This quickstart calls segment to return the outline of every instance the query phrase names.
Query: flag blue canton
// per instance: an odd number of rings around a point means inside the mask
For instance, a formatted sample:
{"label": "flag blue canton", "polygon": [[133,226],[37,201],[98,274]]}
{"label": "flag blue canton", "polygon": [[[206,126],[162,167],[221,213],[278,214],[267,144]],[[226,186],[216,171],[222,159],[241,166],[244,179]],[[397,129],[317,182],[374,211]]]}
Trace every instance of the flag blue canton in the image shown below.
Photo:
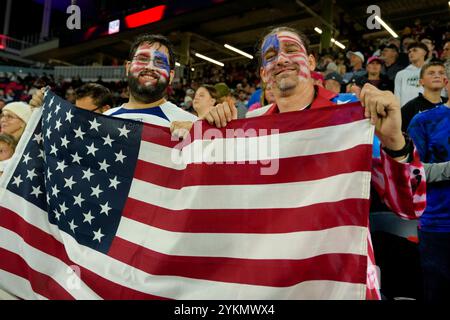
{"label": "flag blue canton", "polygon": [[107,253],[117,231],[121,217],[122,210],[127,199],[139,153],[142,124],[132,121],[108,117],[77,108],[49,91],[45,97],[41,121],[37,126],[24,151],[7,188],[46,212],[50,223],[57,225],[59,229],[74,237],[78,243],[102,252]]}

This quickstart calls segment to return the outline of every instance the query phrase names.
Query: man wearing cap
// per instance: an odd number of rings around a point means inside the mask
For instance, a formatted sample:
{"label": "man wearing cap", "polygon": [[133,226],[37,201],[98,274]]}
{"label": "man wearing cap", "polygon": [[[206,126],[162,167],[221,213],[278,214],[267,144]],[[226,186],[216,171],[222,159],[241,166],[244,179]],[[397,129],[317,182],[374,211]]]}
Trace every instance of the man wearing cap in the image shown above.
{"label": "man wearing cap", "polygon": [[364,55],[359,51],[353,52],[354,51],[349,51],[346,56],[350,60],[351,68],[352,66],[352,71],[346,73],[343,78],[344,83],[349,83],[351,79],[355,77],[362,76],[365,72],[363,68],[364,59]]}
{"label": "man wearing cap", "polygon": [[382,48],[381,53],[381,57],[384,61],[382,73],[386,74],[390,81],[394,82],[396,74],[408,65],[400,63],[399,58],[399,48],[394,44],[390,44]]}
{"label": "man wearing cap", "polygon": [[337,94],[341,93],[342,89],[343,80],[342,76],[338,73],[337,72],[333,72],[328,74],[327,74],[325,78],[325,88]]}
{"label": "man wearing cap", "polygon": [[376,56],[371,56],[368,60],[366,68],[366,72],[363,76],[357,77],[350,81],[353,82],[361,88],[363,87],[365,83],[369,83],[381,90],[387,90],[394,91],[394,87],[393,82],[390,81],[387,76],[382,74],[382,66],[384,62],[381,58]]}
{"label": "man wearing cap", "polygon": [[420,85],[419,81],[420,77],[420,71],[422,67],[425,63],[425,60],[428,54],[428,49],[426,45],[420,42],[416,42],[411,44],[408,48],[408,52],[409,60],[411,64],[406,68],[402,71],[398,72],[395,78],[395,89],[394,94],[400,99],[400,103],[401,107],[411,100],[417,97],[419,93],[423,93],[423,89]]}

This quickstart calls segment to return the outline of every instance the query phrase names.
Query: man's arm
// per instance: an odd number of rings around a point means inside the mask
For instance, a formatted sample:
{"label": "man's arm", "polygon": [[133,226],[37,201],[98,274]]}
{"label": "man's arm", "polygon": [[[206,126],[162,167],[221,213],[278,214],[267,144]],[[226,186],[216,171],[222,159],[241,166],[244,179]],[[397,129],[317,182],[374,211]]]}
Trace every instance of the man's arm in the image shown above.
{"label": "man's arm", "polygon": [[381,158],[373,158],[372,177],[372,185],[380,196],[381,200],[397,215],[405,219],[416,219],[421,216],[426,206],[426,189],[425,172],[418,153],[415,148],[413,152],[410,156],[411,161],[404,163],[399,162],[393,159],[381,149]]}
{"label": "man's arm", "polygon": [[429,183],[439,182],[446,181],[450,181],[450,161],[446,162],[438,163],[423,163],[424,168],[426,177],[426,182]]}

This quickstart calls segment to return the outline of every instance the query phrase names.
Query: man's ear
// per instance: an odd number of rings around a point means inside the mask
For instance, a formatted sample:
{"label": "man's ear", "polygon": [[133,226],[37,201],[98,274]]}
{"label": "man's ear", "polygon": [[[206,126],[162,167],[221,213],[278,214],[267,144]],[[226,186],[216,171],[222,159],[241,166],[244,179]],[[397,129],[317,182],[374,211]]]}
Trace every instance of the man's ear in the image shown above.
{"label": "man's ear", "polygon": [[129,72],[131,63],[130,61],[126,61],[125,64],[125,68],[126,76],[128,77]]}
{"label": "man's ear", "polygon": [[423,80],[424,79],[419,79],[419,83],[422,87],[424,85]]}
{"label": "man's ear", "polygon": [[269,80],[266,73],[264,68],[262,67],[260,67],[260,78],[264,81],[262,82],[266,83],[270,82],[267,80]]}
{"label": "man's ear", "polygon": [[175,72],[174,70],[170,70],[170,71],[169,86],[171,84],[174,78]]}
{"label": "man's ear", "polygon": [[309,67],[310,71],[314,71],[316,68],[316,62],[315,57],[311,54],[310,53],[308,57]]}

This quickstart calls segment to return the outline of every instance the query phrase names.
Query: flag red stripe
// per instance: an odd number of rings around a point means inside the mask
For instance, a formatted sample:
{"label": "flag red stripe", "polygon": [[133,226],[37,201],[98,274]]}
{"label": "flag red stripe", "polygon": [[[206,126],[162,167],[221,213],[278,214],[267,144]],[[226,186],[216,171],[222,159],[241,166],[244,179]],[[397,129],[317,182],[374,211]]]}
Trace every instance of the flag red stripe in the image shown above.
{"label": "flag red stripe", "polygon": [[[187,186],[204,185],[249,185],[283,183],[307,181],[321,179],[340,174],[358,171],[371,171],[371,166],[365,159],[371,155],[372,145],[360,145],[344,151],[296,157],[277,159],[271,163],[243,164],[230,163],[218,164],[190,164],[182,171],[139,160],[136,166],[134,178],[161,186],[173,189],[180,189]],[[261,175],[261,170],[272,168],[278,171],[275,175]]]}
{"label": "flag red stripe", "polygon": [[[60,260],[69,266],[78,264],[71,261],[67,255],[63,244],[58,241],[50,235],[25,221],[25,220],[13,212],[5,208],[0,208],[0,226],[8,229],[18,234],[23,238],[25,242],[37,249]],[[104,299],[166,299],[164,298],[144,293],[128,288],[104,278],[81,266],[77,266],[80,268],[80,277],[91,289]],[[23,278],[29,278],[27,275]],[[41,294],[45,296],[49,294]]]}
{"label": "flag red stripe", "polygon": [[49,276],[31,268],[23,258],[15,253],[9,251],[0,247],[0,269],[16,275],[25,279],[30,282],[30,284],[34,292],[49,299],[70,300],[75,300],[68,292]]}
{"label": "flag red stripe", "polygon": [[[345,124],[364,119],[364,108],[357,109],[353,108],[361,103],[357,102],[343,105],[334,105],[326,108],[298,111],[303,113],[299,121],[294,122],[290,120],[294,116],[296,112],[292,112],[270,115],[247,119],[241,119],[235,120],[227,124],[226,128],[216,128],[210,125],[205,121],[202,122],[202,134],[197,136],[191,133],[191,139],[196,140],[201,138],[207,130],[214,129],[220,131],[225,138],[227,130],[234,129],[235,133],[242,132],[247,134],[243,136],[261,136],[270,134],[275,127],[281,133],[306,130],[338,125]],[[171,141],[171,137],[169,128],[164,128],[150,124],[143,124],[142,140],[168,147],[173,147],[180,143],[179,141]],[[236,135],[236,137],[241,137],[244,135]]]}
{"label": "flag red stripe", "polygon": [[[360,267],[367,264],[367,257],[362,255],[348,254],[329,254],[316,256],[308,259],[296,260],[273,260],[222,258],[210,257],[170,256],[144,248],[120,238],[116,237],[113,241],[109,254],[116,259],[123,261],[132,261],[134,267],[155,275],[170,275],[190,278],[224,282],[279,287],[286,287],[310,280],[326,280],[365,284],[366,280],[365,267]],[[350,271],[343,274],[342,270]]]}
{"label": "flag red stripe", "polygon": [[312,231],[346,225],[355,226],[367,226],[367,217],[359,214],[350,214],[354,212],[364,212],[369,209],[369,200],[355,199],[348,199],[336,202],[315,204],[301,208],[285,209],[260,209],[242,210],[238,209],[222,210],[185,210],[175,211],[159,207],[130,198],[128,198],[122,216],[162,229],[177,232],[226,233],[282,233],[304,231]]}

